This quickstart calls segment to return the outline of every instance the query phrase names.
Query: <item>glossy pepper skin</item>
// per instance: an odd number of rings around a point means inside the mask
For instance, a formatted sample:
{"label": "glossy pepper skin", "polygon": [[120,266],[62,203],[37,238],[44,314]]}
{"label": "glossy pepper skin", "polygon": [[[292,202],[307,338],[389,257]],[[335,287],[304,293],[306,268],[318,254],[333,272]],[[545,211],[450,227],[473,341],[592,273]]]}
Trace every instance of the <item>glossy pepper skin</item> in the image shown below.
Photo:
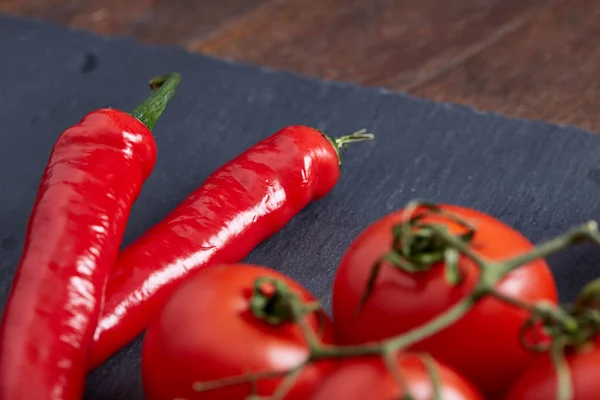
{"label": "glossy pepper skin", "polygon": [[197,270],[212,265],[238,262],[245,258],[258,244],[278,231],[310,202],[326,195],[335,185],[340,175],[339,151],[346,143],[368,139],[373,136],[361,132],[334,140],[314,129],[302,126],[292,126],[283,129],[255,145],[211,174],[205,182],[165,218],[120,253],[106,288],[106,300],[96,332],[90,367],[96,367],[142,332],[180,283]]}
{"label": "glossy pepper skin", "polygon": [[[116,259],[131,205],[137,198],[143,183],[150,173],[156,161],[156,145],[150,129],[134,116],[114,109],[101,109],[89,113],[76,125],[63,132],[56,141],[45,169],[30,218],[21,259],[13,283],[0,328],[0,400],[69,400],[82,398],[90,350],[103,298],[103,291],[109,271]],[[144,121],[153,126],[156,115],[147,107],[140,111],[149,112]],[[171,80],[168,89],[174,90]]]}

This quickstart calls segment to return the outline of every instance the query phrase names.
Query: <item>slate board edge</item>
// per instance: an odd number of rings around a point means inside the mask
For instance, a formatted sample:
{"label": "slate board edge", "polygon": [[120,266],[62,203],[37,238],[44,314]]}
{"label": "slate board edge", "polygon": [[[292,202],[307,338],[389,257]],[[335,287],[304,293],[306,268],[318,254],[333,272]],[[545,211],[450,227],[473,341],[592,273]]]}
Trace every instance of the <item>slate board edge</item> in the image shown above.
{"label": "slate board edge", "polygon": [[[569,130],[569,134],[574,131],[586,134],[597,135],[598,133],[586,130],[576,125],[563,124],[530,118],[515,117],[492,111],[479,109],[474,106],[452,102],[436,101],[427,98],[421,97],[402,91],[393,91],[384,87],[370,86],[364,86],[351,82],[325,79],[301,74],[291,70],[281,70],[265,66],[257,65],[246,62],[234,61],[207,54],[192,52],[179,45],[167,44],[143,43],[129,37],[106,34],[100,34],[85,30],[59,24],[55,22],[34,18],[0,13],[0,24],[4,20],[13,20],[32,24],[48,29],[61,30],[70,34],[82,35],[94,38],[99,38],[107,42],[119,42],[133,46],[140,46],[153,51],[172,51],[184,54],[189,57],[204,58],[219,63],[254,71],[263,74],[269,74],[288,76],[294,79],[299,79],[346,89],[355,90],[360,89],[386,96],[399,96],[407,99],[440,107],[459,112],[473,113],[494,118],[501,118],[528,123],[543,124],[558,130]],[[181,83],[185,84],[184,76]]]}

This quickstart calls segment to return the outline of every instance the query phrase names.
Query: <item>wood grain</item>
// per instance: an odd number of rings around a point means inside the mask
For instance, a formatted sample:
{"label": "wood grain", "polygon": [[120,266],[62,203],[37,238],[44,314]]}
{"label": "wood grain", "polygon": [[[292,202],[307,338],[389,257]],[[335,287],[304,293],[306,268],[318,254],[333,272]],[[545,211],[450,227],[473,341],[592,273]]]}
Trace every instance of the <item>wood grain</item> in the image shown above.
{"label": "wood grain", "polygon": [[266,64],[276,68],[295,70],[303,74],[398,89],[425,79],[472,48],[477,48],[503,32],[514,29],[551,2],[547,0],[493,0],[489,1],[473,0],[456,1],[451,8],[439,0],[425,0],[418,2],[411,0],[383,0],[367,2],[362,0],[321,0],[312,7],[307,7],[305,0],[274,1],[241,19],[225,25],[209,36],[189,45],[191,49],[235,60],[243,60],[258,64]]}
{"label": "wood grain", "polygon": [[489,47],[439,76],[414,88],[413,93],[438,100],[458,102],[475,105],[479,108],[520,117],[542,119],[564,124],[578,125],[587,129],[600,132],[600,7],[595,0],[575,0],[563,2],[539,15],[532,23],[523,26]]}
{"label": "wood grain", "polygon": [[512,116],[541,119],[600,131],[600,110],[596,104],[600,99],[600,10],[595,0],[461,0],[450,3],[446,0],[249,0],[139,0],[128,2],[115,0],[0,0],[0,12],[49,20],[82,29],[98,32],[132,37],[144,42],[178,44],[189,49],[228,59],[253,63],[313,76],[399,90],[442,101],[458,102]]}
{"label": "wood grain", "polygon": [[0,0],[0,12],[48,20],[80,29],[89,30],[98,33],[133,37],[143,42],[167,44],[182,44],[196,39],[217,28],[226,21],[251,10],[267,0],[201,0],[137,0],[133,1],[113,0]]}

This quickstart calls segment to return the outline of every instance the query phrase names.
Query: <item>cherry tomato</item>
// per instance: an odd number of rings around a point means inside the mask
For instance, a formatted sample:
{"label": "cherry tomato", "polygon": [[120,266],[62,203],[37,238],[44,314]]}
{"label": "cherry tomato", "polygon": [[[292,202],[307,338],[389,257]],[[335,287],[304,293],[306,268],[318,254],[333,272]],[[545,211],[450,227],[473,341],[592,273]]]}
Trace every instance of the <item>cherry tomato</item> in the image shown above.
{"label": "cherry tomato", "polygon": [[[379,356],[350,358],[340,361],[330,374],[316,390],[311,400],[381,400],[400,399],[407,395],[394,379]],[[411,399],[418,400],[430,400],[434,398],[434,388],[431,377],[424,363],[424,358],[413,354],[398,354],[397,359],[397,369],[399,374],[406,383]],[[440,398],[446,400],[478,400],[483,399],[474,386],[449,368],[431,359],[436,373],[438,377]]]}
{"label": "cherry tomato", "polygon": [[[398,211],[385,217],[371,225],[355,239],[342,259],[334,281],[333,294],[333,314],[337,340],[343,344],[354,344],[383,339],[401,334],[428,322],[448,309],[471,292],[479,275],[479,269],[471,260],[464,257],[459,257],[459,270],[464,280],[455,286],[448,283],[441,263],[424,272],[407,273],[384,263],[370,296],[357,317],[355,313],[373,266],[379,258],[390,250],[393,226],[404,219],[403,211]],[[528,317],[526,312],[500,302],[494,298],[487,298],[480,301],[461,319],[453,325],[412,347],[413,351],[425,351],[454,368],[481,389],[488,398],[493,398],[506,389],[523,370],[531,359],[531,354],[523,349],[518,339],[519,330]],[[502,260],[530,250],[533,246],[524,236],[503,223],[487,215],[470,209],[443,204],[440,208],[469,222],[477,228],[472,244],[473,249],[489,259]],[[549,268],[543,260],[537,260],[512,272],[495,287],[498,292],[527,303],[532,303],[544,300],[557,303],[557,289]],[[424,221],[442,223],[455,233],[464,233],[464,228],[440,216],[427,217]]]}
{"label": "cherry tomato", "polygon": [[[258,277],[275,278],[283,282],[305,302],[314,301],[313,297],[301,286],[285,276],[267,268],[253,265],[230,265],[211,267],[200,272],[179,288],[150,326],[144,340],[142,354],[142,370],[144,389],[149,400],[176,399],[244,399],[251,394],[251,384],[243,383],[212,390],[197,392],[192,389],[195,382],[210,382],[249,373],[286,370],[302,364],[308,357],[309,350],[298,326],[290,321],[276,326],[256,317],[249,307],[254,283]],[[321,378],[326,369],[325,362],[306,367],[298,378],[293,390],[285,399],[304,399],[315,381]],[[331,342],[332,334],[331,325],[324,314],[321,319],[314,313],[306,317],[312,328],[321,333],[323,342]],[[277,378],[259,381],[257,395],[271,395],[281,381]]]}
{"label": "cherry tomato", "polygon": [[[600,338],[595,342],[576,350],[567,351],[565,355],[569,367],[572,383],[573,395],[570,400],[597,400],[599,396],[599,387],[598,380],[600,376]],[[538,357],[515,383],[505,400],[557,399],[557,378],[555,366],[549,354],[543,354]]]}

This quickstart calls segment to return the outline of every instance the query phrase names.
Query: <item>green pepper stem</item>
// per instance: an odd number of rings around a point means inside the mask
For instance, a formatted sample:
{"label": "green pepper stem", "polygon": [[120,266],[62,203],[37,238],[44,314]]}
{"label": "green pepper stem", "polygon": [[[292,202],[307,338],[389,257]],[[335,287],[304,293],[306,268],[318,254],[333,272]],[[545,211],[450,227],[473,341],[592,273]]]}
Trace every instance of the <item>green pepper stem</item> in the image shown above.
{"label": "green pepper stem", "polygon": [[149,130],[153,130],[154,126],[166,107],[168,103],[174,95],[181,79],[179,73],[170,73],[170,74],[158,76],[153,78],[149,81],[150,88],[154,93],[146,99],[143,103],[129,114],[141,121]]}
{"label": "green pepper stem", "polygon": [[366,129],[362,129],[351,134],[332,139],[335,145],[338,150],[344,150],[348,144],[370,140],[374,139],[374,134],[368,133]]}
{"label": "green pepper stem", "polygon": [[374,139],[374,134],[368,133],[366,129],[362,129],[349,135],[342,136],[337,138],[333,138],[329,136],[322,131],[318,131],[330,142],[334,149],[338,158],[338,165],[342,165],[341,152],[345,150],[349,144],[359,142],[366,141]]}

